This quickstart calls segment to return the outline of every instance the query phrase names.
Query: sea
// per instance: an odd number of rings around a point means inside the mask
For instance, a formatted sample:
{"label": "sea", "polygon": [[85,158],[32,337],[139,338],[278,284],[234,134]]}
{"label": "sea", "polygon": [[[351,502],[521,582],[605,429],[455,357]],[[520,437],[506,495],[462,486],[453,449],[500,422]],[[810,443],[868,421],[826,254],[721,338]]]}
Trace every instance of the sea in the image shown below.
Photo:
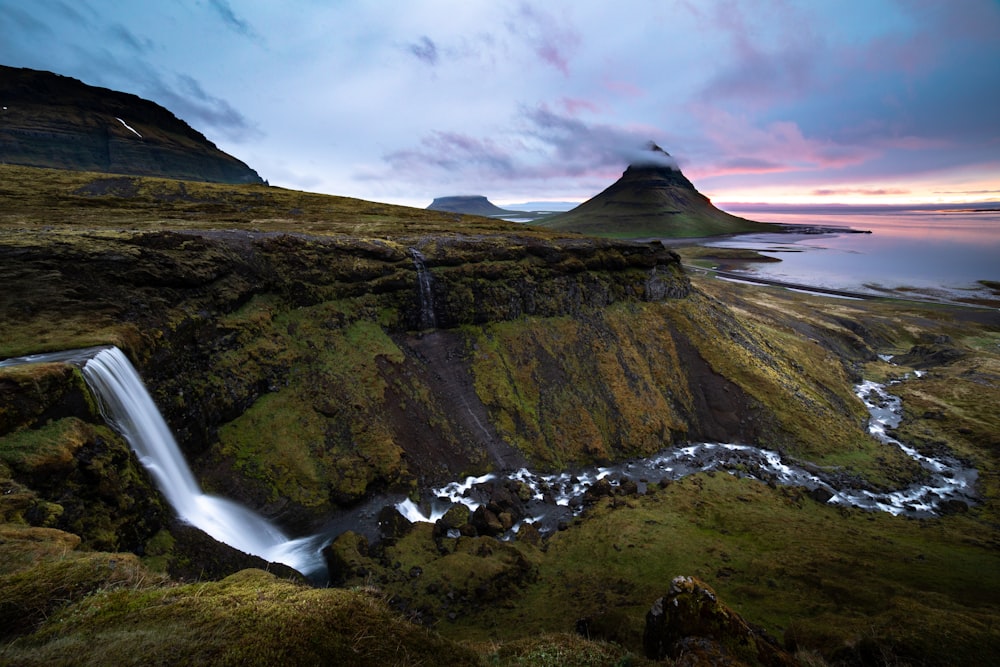
{"label": "sea", "polygon": [[825,228],[830,231],[818,234],[749,234],[701,243],[708,246],[753,249],[780,262],[748,262],[735,268],[734,273],[766,279],[874,295],[904,296],[929,301],[1000,306],[1000,216],[1000,203],[946,207],[836,207],[799,209],[758,207],[743,209],[727,206],[727,212],[757,221]]}

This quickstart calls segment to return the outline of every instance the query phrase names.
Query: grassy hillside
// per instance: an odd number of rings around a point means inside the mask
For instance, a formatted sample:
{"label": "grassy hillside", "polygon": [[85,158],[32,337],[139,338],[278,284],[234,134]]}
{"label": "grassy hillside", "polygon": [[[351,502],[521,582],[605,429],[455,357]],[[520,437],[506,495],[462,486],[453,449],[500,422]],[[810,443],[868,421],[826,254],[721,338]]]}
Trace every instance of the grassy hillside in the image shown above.
{"label": "grassy hillside", "polygon": [[[997,482],[1000,385],[1000,318],[992,311],[885,301],[855,302],[686,276],[675,256],[657,245],[611,241],[486,219],[257,186],[227,186],[0,166],[0,356],[105,343],[119,344],[135,362],[205,488],[236,499],[273,518],[294,534],[308,534],[338,510],[389,488],[408,492],[517,461],[543,471],[642,456],[689,438],[759,443],[878,492],[921,479],[912,460],[865,434],[866,411],[852,393],[856,380],[908,377],[892,389],[905,400],[899,436],[929,456],[949,451],[979,471],[979,504],[918,520],[829,505],[800,489],[752,479],[742,470],[698,474],[640,495],[626,488],[594,496],[585,511],[548,537],[528,529],[509,543],[468,529],[470,517],[451,516],[460,538],[439,526],[397,524],[378,545],[348,531],[327,552],[339,587],[313,590],[278,568],[231,553],[179,526],[124,441],[104,423],[78,372],[59,364],[0,369],[0,664],[316,663],[371,664],[642,664],[645,614],[678,575],[698,576],[747,621],[765,629],[805,665],[983,665],[1000,651],[1000,544]],[[422,329],[422,294],[411,248],[421,249],[438,327]],[[687,651],[732,651],[734,636],[688,639]],[[892,366],[876,355],[899,355]]]}

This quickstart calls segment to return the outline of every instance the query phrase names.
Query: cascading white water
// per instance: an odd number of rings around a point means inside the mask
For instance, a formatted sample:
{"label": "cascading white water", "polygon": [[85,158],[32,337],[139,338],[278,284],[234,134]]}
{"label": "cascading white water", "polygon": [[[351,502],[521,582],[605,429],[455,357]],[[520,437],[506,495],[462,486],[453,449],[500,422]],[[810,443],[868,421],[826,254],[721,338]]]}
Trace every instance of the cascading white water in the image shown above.
{"label": "cascading white water", "polygon": [[124,436],[143,464],[151,473],[161,491],[182,520],[202,530],[220,542],[269,561],[284,563],[306,575],[325,566],[311,538],[290,540],[275,526],[259,515],[231,501],[203,493],[188,466],[172,434],[132,364],[120,349],[112,347],[101,350],[83,365],[82,371],[88,385],[99,401],[106,420]]}
{"label": "cascading white water", "polygon": [[[116,347],[39,354],[0,361],[0,367],[30,363],[63,362],[81,365],[88,385],[100,402],[106,420],[125,437],[181,519],[201,529],[219,541],[272,562],[284,563],[308,576],[325,572],[325,564],[320,551],[342,528],[369,533],[377,540],[376,511],[384,500],[411,521],[437,521],[453,503],[463,503],[473,510],[480,504],[478,487],[498,479],[494,474],[470,478],[431,490],[431,501],[420,506],[408,499],[374,498],[363,507],[345,514],[328,527],[336,531],[291,541],[266,519],[231,501],[202,493],[174,438],[128,358]],[[976,471],[955,461],[926,457],[887,435],[886,429],[897,427],[901,413],[900,401],[879,384],[866,381],[854,388],[871,413],[870,432],[883,443],[900,447],[932,473],[926,483],[895,491],[877,494],[867,490],[837,488],[833,479],[783,463],[779,453],[741,444],[702,443],[670,449],[655,456],[610,467],[547,475],[518,470],[507,477],[527,485],[532,491],[527,522],[548,522],[552,527],[560,518],[578,513],[584,506],[575,502],[594,482],[610,475],[639,482],[641,486],[664,479],[678,479],[695,472],[721,469],[792,485],[827,489],[832,495],[829,502],[913,516],[935,515],[939,502],[951,499],[973,504]]]}
{"label": "cascading white water", "polygon": [[434,309],[431,273],[426,268],[425,259],[421,252],[413,248],[409,248],[417,274],[420,302],[420,328],[423,330],[436,328],[437,324]]}

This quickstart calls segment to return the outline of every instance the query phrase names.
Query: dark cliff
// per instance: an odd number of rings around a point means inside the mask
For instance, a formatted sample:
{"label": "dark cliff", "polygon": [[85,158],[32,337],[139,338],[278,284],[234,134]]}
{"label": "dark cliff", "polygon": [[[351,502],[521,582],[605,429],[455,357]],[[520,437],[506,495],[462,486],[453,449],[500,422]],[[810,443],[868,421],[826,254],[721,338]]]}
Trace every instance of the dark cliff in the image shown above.
{"label": "dark cliff", "polygon": [[258,174],[244,163],[220,150],[201,134],[161,106],[133,95],[88,85],[78,80],[48,72],[0,66],[0,163],[73,170],[162,177],[234,184],[263,182]]}
{"label": "dark cliff", "polygon": [[842,369],[830,364],[822,372],[843,389],[816,402],[777,405],[789,386],[815,383],[787,354],[771,349],[724,307],[692,291],[675,255],[657,244],[505,234],[398,236],[394,238],[367,238],[259,231],[201,230],[81,236],[69,244],[24,231],[0,246],[3,323],[0,331],[11,355],[51,347],[117,343],[136,361],[206,487],[238,499],[302,531],[333,511],[381,490],[450,479],[466,472],[528,465],[548,469],[648,455],[672,443],[692,439],[769,442],[813,457],[819,440],[806,423],[851,441],[864,438],[859,428],[838,423],[854,411]]}

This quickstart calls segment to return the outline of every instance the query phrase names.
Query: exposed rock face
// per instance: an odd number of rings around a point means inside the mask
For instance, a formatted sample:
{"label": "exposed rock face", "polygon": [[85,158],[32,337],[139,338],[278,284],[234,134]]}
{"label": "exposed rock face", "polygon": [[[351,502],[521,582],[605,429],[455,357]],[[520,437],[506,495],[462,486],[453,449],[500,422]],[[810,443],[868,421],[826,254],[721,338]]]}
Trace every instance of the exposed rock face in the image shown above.
{"label": "exposed rock face", "polygon": [[245,164],[220,150],[202,135],[163,107],[133,95],[87,85],[77,80],[48,72],[0,66],[0,162],[39,167],[138,175],[227,183],[262,183],[261,177]]}
{"label": "exposed rock face", "polygon": [[[510,322],[526,316],[574,317],[618,303],[643,303],[688,294],[690,287],[674,254],[657,245],[573,239],[555,240],[508,236],[435,239],[424,246],[425,270],[433,275],[429,297],[418,286],[417,268],[405,242],[230,231],[195,233],[140,233],[121,239],[90,239],[83,248],[35,245],[29,240],[2,249],[3,320],[12,324],[40,314],[39,306],[66,330],[77,313],[86,313],[82,327],[99,330],[111,318],[138,333],[116,341],[140,367],[148,384],[162,392],[157,400],[206,487],[250,505],[304,532],[338,506],[418,476],[442,480],[469,468],[520,465],[534,457],[519,450],[496,426],[492,407],[483,402],[469,358],[471,341],[463,327]],[[291,469],[292,475],[275,489],[264,467],[242,482],[233,475],[232,447],[242,448],[259,420],[302,412],[292,428],[305,429],[282,441],[295,446],[318,447],[318,457],[306,453],[306,467]],[[429,299],[439,329],[416,336],[424,299]],[[143,332],[167,331],[170,343],[148,345]],[[289,321],[269,304],[292,308]],[[659,427],[649,447],[661,447]],[[388,318],[382,326],[372,319],[381,312]],[[554,448],[561,439],[555,432],[549,438]],[[264,427],[276,436],[285,427]]]}
{"label": "exposed rock face", "polygon": [[494,205],[484,196],[474,195],[472,196],[451,196],[435,198],[427,208],[431,210],[444,211],[464,214],[490,216],[513,214],[517,212],[503,209]]}
{"label": "exposed rock face", "polygon": [[670,156],[655,144],[650,144],[649,159],[635,162],[627,168],[620,179],[599,194],[569,211],[534,223],[549,228],[603,236],[642,238],[653,237],[699,237],[742,232],[774,230],[772,226],[743,219],[716,208],[682,173]]}
{"label": "exposed rock face", "polygon": [[656,600],[647,614],[643,642],[646,655],[649,659],[660,660],[667,657],[683,660],[677,664],[694,665],[764,665],[770,667],[792,667],[798,663],[762,630],[752,627],[735,612],[720,601],[714,591],[698,578],[680,576],[674,578],[666,595]]}

